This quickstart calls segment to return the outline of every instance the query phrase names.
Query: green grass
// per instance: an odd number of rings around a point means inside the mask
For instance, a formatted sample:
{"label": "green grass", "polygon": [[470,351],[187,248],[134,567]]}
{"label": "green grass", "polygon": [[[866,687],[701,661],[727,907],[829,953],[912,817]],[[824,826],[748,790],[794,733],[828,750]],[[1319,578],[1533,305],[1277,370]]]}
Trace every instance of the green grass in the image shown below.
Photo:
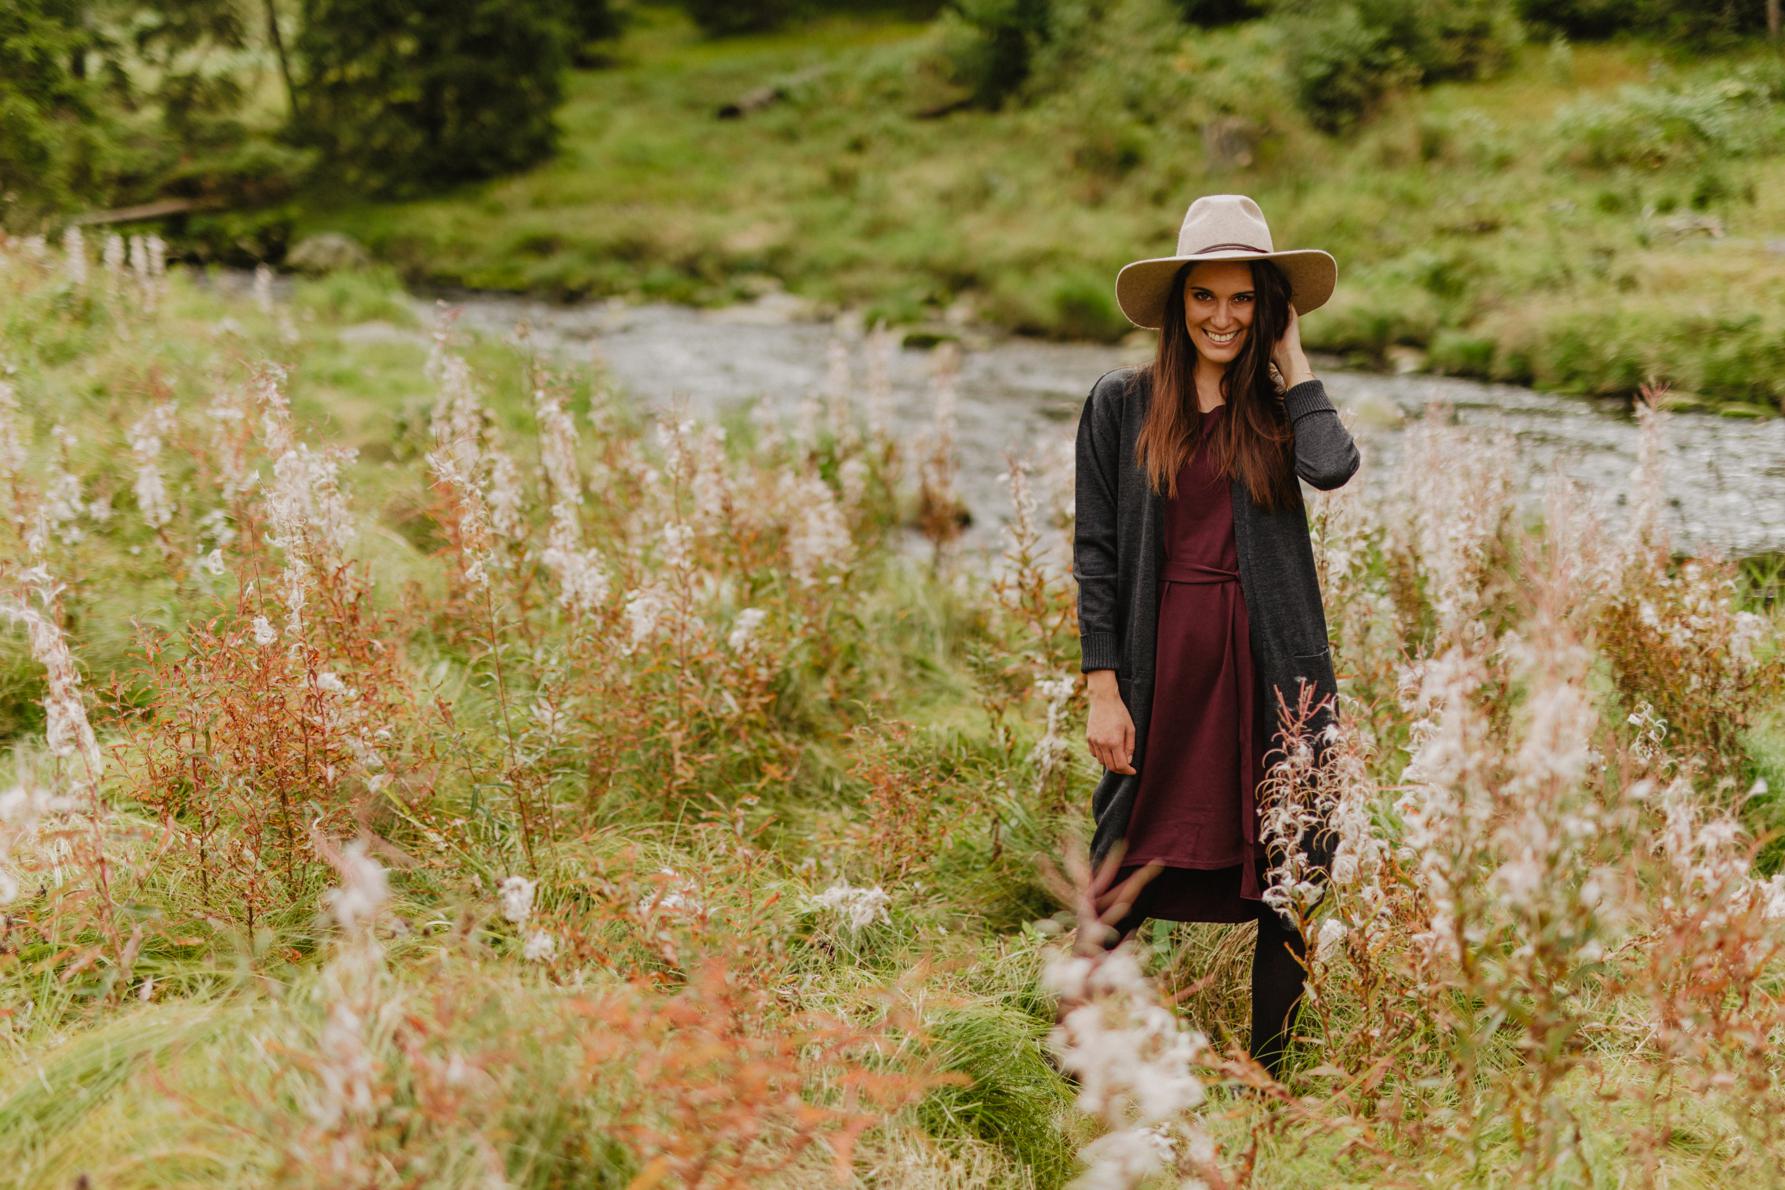
{"label": "green grass", "polygon": [[[441,1114],[439,1132],[411,1141],[428,1114],[411,1110],[381,1140],[428,1163],[406,1169],[418,1185],[487,1185],[473,1142],[497,1137],[510,1184],[627,1186],[643,1163],[609,1128],[616,1090],[564,1097],[592,1026],[581,1010],[635,978],[671,989],[687,975],[674,960],[729,953],[752,959],[739,978],[788,993],[791,1006],[866,1023],[906,1010],[923,1035],[901,1043],[957,1076],[864,1135],[854,1167],[859,1185],[1060,1186],[1091,1131],[1042,1046],[1053,1008],[1036,980],[1046,938],[1028,925],[1054,911],[1033,864],[1083,807],[1045,807],[1031,792],[1028,753],[1040,726],[1034,704],[1012,706],[1010,750],[997,741],[968,657],[972,649],[1013,650],[978,589],[899,564],[877,548],[866,553],[831,641],[802,643],[768,727],[798,745],[787,771],[711,771],[699,789],[726,813],[705,823],[629,772],[594,806],[573,785],[560,800],[568,831],[540,866],[541,906],[565,944],[589,948],[550,971],[517,960],[518,935],[498,918],[489,885],[518,861],[511,831],[446,762],[430,810],[453,827],[450,850],[409,819],[384,819],[378,829],[407,859],[391,868],[399,928],[386,931],[388,997],[414,1044],[452,1046],[474,1069],[494,1120]],[[128,991],[109,999],[99,976],[63,976],[78,937],[0,946],[0,1185],[250,1185],[299,1181],[315,1154],[292,1154],[324,1010],[317,983],[333,932],[316,918],[313,887],[249,929],[201,900],[187,870],[165,861],[161,824],[121,804],[113,843],[126,912],[149,925]],[[292,300],[290,338],[280,320],[175,278],[153,316],[96,300],[88,308],[49,283],[0,307],[17,348],[13,378],[45,444],[47,422],[67,422],[90,498],[111,481],[116,515],[56,557],[75,581],[63,604],[91,692],[132,669],[132,620],[176,628],[232,592],[162,559],[131,502],[125,429],[150,394],[170,389],[195,418],[212,391],[242,382],[254,360],[271,357],[291,365],[291,399],[306,440],[356,447],[348,484],[381,607],[438,598],[441,567],[412,523],[425,488],[426,332],[413,325],[389,275],[304,282]],[[1376,1105],[1409,1114],[1362,1121],[1275,1107],[1218,1088],[1202,1116],[1231,1160],[1256,1152],[1255,1182],[1276,1187],[1506,1179],[1521,1161],[1521,1138],[1496,1121],[1474,1152],[1420,1139],[1419,1124],[1446,1127],[1446,1089],[1408,1082]],[[1637,999],[1594,1006],[1605,1082],[1572,1075],[1551,1102],[1580,1121],[1582,1156],[1555,1178],[1618,1182],[1641,1172],[1628,1147],[1651,1063],[1634,1022],[1650,1009]],[[1249,940],[1242,928],[1153,928],[1148,959],[1189,1019],[1223,1045],[1243,1037]],[[1740,1085],[1684,1105],[1658,1175],[1670,1185],[1708,1185],[1759,1152],[1740,1133],[1752,1103]],[[498,713],[485,668],[420,626],[400,642],[426,688],[468,733],[494,733]],[[870,794],[859,766],[876,761],[945,829],[897,876],[873,873]],[[663,866],[697,881],[712,924],[632,931],[594,910],[609,897],[631,904]],[[488,410],[510,444],[530,443],[529,394],[513,347],[468,341]],[[0,735],[25,755],[39,748],[41,673],[8,635],[0,673]],[[836,874],[893,891],[890,920],[854,934],[806,902]],[[1785,791],[1785,718],[1775,712],[1743,742],[1754,772]],[[1304,1053],[1291,1083],[1299,1094],[1331,1092],[1337,1078]],[[1775,562],[1755,560],[1743,580],[1754,607],[1778,586]],[[825,1184],[831,1159],[817,1149],[783,1184]],[[1343,1002],[1325,1006],[1333,1030],[1367,1025]],[[1074,796],[1090,789],[1092,763],[1074,749]],[[514,652],[524,681],[551,646]],[[99,728],[109,743],[122,733],[95,696]],[[583,379],[572,395],[580,414],[599,380]],[[1773,803],[1763,803],[1751,823],[1768,830]]]}
{"label": "green grass", "polygon": [[[1185,203],[1202,191],[1245,191],[1261,200],[1279,245],[1323,245],[1341,262],[1338,297],[1305,324],[1308,341],[1371,366],[1399,347],[1425,350],[1432,369],[1586,393],[1628,393],[1651,375],[1715,403],[1777,409],[1785,394],[1785,272],[1769,242],[1785,223],[1785,67],[1760,49],[1697,61],[1640,41],[1576,46],[1566,56],[1528,45],[1505,76],[1402,95],[1353,136],[1325,138],[1299,117],[1280,78],[1277,34],[1265,22],[1190,34],[1147,0],[1119,3],[1025,106],[917,118],[957,93],[941,75],[939,33],[933,26],[840,17],[781,34],[708,42],[666,12],[648,8],[609,69],[574,74],[562,114],[563,150],[536,170],[404,204],[312,202],[299,216],[300,231],[347,230],[412,281],[542,293],[566,299],[612,294],[703,303],[739,301],[770,278],[825,308],[850,304],[901,323],[931,322],[958,302],[992,325],[1047,336],[1114,338],[1130,329],[1113,304],[1113,275],[1125,260],[1169,250]],[[1256,142],[1251,165],[1225,168],[1206,159],[1202,128],[1217,116],[1249,122]],[[716,107],[765,81],[799,79],[786,101],[733,122],[715,119]],[[1715,218],[1721,237],[1691,230],[1694,218]]]}

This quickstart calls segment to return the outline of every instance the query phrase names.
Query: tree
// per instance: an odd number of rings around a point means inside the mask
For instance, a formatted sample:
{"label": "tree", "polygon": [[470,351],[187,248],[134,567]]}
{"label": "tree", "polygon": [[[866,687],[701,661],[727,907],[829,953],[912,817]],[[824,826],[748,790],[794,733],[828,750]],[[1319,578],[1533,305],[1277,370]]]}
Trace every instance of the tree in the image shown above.
{"label": "tree", "polygon": [[82,77],[86,40],[80,6],[70,0],[8,0],[0,5],[0,221],[15,227],[31,224],[49,212],[79,201],[95,180],[95,161],[106,152],[108,135],[97,118],[94,86]]}
{"label": "tree", "polygon": [[571,38],[564,0],[306,0],[296,54],[303,65],[301,137],[323,150],[326,169],[370,192],[396,194],[503,173],[528,166],[547,156],[556,144],[555,110],[561,100]]}

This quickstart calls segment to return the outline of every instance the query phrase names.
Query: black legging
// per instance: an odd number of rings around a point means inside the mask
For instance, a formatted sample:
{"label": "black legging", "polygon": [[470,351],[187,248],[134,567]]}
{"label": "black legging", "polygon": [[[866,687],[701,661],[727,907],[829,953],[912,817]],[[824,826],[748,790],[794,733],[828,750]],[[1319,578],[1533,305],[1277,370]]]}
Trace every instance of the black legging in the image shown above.
{"label": "black legging", "polygon": [[[1284,924],[1273,910],[1260,906],[1251,978],[1252,1010],[1249,1052],[1274,1078],[1278,1076],[1304,987],[1305,944],[1299,931]],[[1134,933],[1147,918],[1137,910],[1116,924],[1116,937],[1108,943],[1111,948]]]}

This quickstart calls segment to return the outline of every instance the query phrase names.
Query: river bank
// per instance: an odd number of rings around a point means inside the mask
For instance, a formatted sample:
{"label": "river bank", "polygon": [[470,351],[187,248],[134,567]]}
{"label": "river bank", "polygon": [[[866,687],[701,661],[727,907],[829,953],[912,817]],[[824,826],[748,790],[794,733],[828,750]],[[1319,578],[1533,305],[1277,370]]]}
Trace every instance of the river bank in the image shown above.
{"label": "river bank", "polygon": [[[779,295],[718,309],[613,300],[569,305],[515,295],[457,292],[409,294],[367,278],[346,276],[321,282],[300,282],[286,300],[364,321],[347,336],[421,343],[438,302],[457,309],[459,324],[501,341],[523,325],[532,344],[577,364],[597,361],[610,381],[643,410],[672,411],[748,425],[751,410],[807,421],[826,414],[828,401],[860,402],[869,388],[880,388],[890,426],[911,454],[933,442],[939,418],[936,376],[943,357],[924,337],[871,339],[862,314],[823,319],[810,307]],[[1478,434],[1484,447],[1510,451],[1520,506],[1534,517],[1552,474],[1578,482],[1614,526],[1624,521],[1640,435],[1627,403],[1429,374],[1358,372],[1331,354],[1317,356],[1316,367],[1354,429],[1375,479],[1371,490],[1394,490],[1407,431],[1435,413]],[[1087,391],[1103,372],[1147,359],[1145,346],[1040,340],[982,328],[960,329],[948,352],[958,361],[948,418],[958,474],[958,493],[969,517],[958,548],[996,554],[1012,507],[1003,477],[1012,452],[1035,468],[1044,499],[1061,508],[1070,500],[1073,432]],[[1668,418],[1664,518],[1679,550],[1751,558],[1785,553],[1785,419],[1745,420],[1683,411]],[[217,283],[246,293],[249,277],[219,273]]]}
{"label": "river bank", "polygon": [[[1785,64],[1760,50],[1691,58],[1643,41],[1525,47],[1506,74],[1489,81],[1447,84],[1402,96],[1352,136],[1323,137],[1296,115],[1277,78],[1278,41],[1259,23],[1179,34],[1112,19],[1062,86],[1009,109],[917,118],[937,98],[932,27],[876,20],[833,20],[789,34],[704,42],[671,14],[655,13],[620,44],[613,67],[572,76],[559,156],[536,170],[417,201],[372,204],[316,195],[294,209],[292,235],[346,232],[413,284],[453,285],[570,300],[607,296],[722,307],[782,288],[824,313],[856,308],[900,327],[945,328],[963,320],[1050,339],[1116,341],[1129,329],[1113,305],[1113,274],[1125,260],[1169,248],[1185,202],[1199,191],[1244,191],[1260,198],[1280,244],[1320,244],[1340,259],[1339,294],[1305,326],[1309,344],[1359,366],[1413,365],[1434,372],[1576,394],[1630,395],[1645,378],[1670,382],[1680,403],[1748,417],[1777,412],[1785,395],[1785,142],[1769,135],[1785,114]],[[780,102],[740,119],[719,121],[718,108],[766,80],[797,79]],[[1154,91],[1137,104],[1136,78]]]}

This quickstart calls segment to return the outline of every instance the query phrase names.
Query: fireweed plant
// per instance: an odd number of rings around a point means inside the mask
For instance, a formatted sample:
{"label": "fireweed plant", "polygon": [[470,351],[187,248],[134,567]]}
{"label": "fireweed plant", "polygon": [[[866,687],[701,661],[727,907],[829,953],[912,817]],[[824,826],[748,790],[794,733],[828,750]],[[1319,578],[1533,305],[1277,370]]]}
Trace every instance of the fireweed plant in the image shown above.
{"label": "fireweed plant", "polygon": [[[1558,483],[1531,524],[1517,512],[1513,459],[1429,414],[1407,431],[1405,467],[1310,502],[1341,677],[1340,727],[1310,739],[1308,703],[1285,707],[1265,793],[1278,907],[1309,939],[1309,991],[1282,1084],[1244,1058],[1242,928],[1154,928],[1110,954],[1092,945],[1098,877],[1074,862],[1090,784],[1070,574],[1070,435],[1006,461],[1006,548],[983,573],[960,564],[955,357],[937,358],[930,427],[911,448],[891,431],[890,336],[839,337],[794,418],[760,404],[706,422],[676,408],[649,417],[519,329],[498,344],[350,275],[276,291],[263,274],[240,303],[168,271],[152,239],[87,242],[0,241],[0,720],[11,746],[0,798],[0,1137],[7,1184],[624,1185],[1064,1185],[1660,1181],[1767,1176],[1781,1141],[1785,885],[1760,863],[1785,758],[1779,612],[1742,595],[1726,560],[1672,554],[1660,499],[1668,430],[1650,392],[1638,409],[1644,450],[1624,523],[1601,523],[1584,494]],[[390,312],[350,328],[338,310]]]}

